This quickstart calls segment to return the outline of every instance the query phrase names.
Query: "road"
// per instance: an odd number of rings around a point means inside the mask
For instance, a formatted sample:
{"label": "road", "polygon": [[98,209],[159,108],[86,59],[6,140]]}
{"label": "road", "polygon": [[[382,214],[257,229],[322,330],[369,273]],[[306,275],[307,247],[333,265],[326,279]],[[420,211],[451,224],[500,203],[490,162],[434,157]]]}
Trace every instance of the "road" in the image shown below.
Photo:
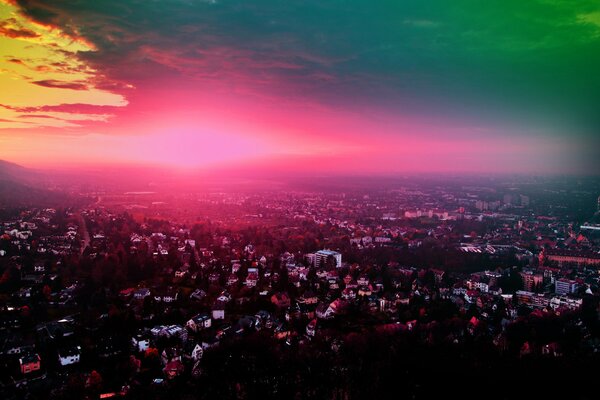
{"label": "road", "polygon": [[80,211],[78,214],[79,225],[80,235],[82,236],[83,240],[83,244],[80,251],[80,255],[83,254],[84,250],[89,246],[91,241],[89,233],[85,220],[82,215]]}

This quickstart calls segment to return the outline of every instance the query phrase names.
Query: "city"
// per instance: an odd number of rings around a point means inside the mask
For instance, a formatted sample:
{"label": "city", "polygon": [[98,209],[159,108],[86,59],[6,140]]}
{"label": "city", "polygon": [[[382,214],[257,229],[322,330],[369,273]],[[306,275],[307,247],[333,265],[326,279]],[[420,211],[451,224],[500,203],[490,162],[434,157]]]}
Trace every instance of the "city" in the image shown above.
{"label": "city", "polygon": [[[403,369],[402,390],[418,398],[427,398],[435,388],[426,385],[426,370],[438,371],[459,386],[463,381],[451,371],[460,367],[482,391],[503,369],[538,368],[540,372],[502,378],[545,391],[534,383],[551,370],[566,379],[582,379],[575,393],[593,393],[594,385],[573,374],[595,364],[599,348],[600,260],[600,181],[591,178],[575,184],[560,178],[508,178],[504,181],[473,177],[444,179],[423,177],[416,179],[389,179],[373,183],[356,179],[350,184],[325,180],[315,183],[313,191],[293,189],[272,191],[270,187],[230,191],[240,185],[175,195],[153,182],[154,191],[114,192],[109,189],[77,193],[70,207],[3,207],[1,216],[0,265],[2,269],[1,352],[4,398],[20,398],[26,393],[48,393],[57,398],[105,398],[188,395],[204,398],[288,398],[300,393],[307,398],[362,397],[373,391],[384,397],[395,383],[396,375],[380,375],[394,363],[411,360]],[[65,192],[82,190],[73,181]],[[512,393],[499,391],[499,399]],[[213,221],[212,215],[228,216]]]}
{"label": "city", "polygon": [[220,400],[549,399],[594,400],[600,398],[597,380],[600,351],[600,2],[596,0],[368,0],[0,0],[0,400]]}

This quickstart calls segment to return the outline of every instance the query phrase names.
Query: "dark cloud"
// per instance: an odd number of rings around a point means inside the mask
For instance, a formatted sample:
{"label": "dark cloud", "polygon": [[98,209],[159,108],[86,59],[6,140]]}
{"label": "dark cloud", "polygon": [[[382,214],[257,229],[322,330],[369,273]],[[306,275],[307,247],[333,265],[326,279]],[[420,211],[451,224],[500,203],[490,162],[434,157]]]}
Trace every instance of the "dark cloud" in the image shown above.
{"label": "dark cloud", "polygon": [[51,88],[69,89],[74,90],[87,90],[89,89],[88,85],[84,82],[58,81],[60,80],[39,80],[37,81],[33,81],[32,83],[39,86]]}
{"label": "dark cloud", "polygon": [[0,104],[0,107],[8,109],[22,114],[19,116],[25,118],[34,115],[30,113],[51,112],[56,112],[72,114],[104,115],[108,115],[123,111],[122,107],[114,106],[106,106],[87,104],[77,103],[73,104],[45,105],[41,106],[17,107]]}
{"label": "dark cloud", "polygon": [[12,38],[36,38],[40,36],[40,35],[33,31],[22,27],[11,26],[11,22],[15,19],[11,19],[4,21],[0,21],[0,35]]}
{"label": "dark cloud", "polygon": [[35,114],[29,114],[27,115],[19,115],[18,118],[34,118],[51,119],[58,119],[55,117],[47,115]]}

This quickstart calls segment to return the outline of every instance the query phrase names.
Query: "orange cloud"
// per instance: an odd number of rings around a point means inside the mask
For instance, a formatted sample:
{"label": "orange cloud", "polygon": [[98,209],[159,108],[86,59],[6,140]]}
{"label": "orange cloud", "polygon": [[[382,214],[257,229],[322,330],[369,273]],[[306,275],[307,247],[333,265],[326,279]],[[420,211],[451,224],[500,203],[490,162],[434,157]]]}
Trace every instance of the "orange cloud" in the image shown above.
{"label": "orange cloud", "polygon": [[84,122],[95,122],[107,120],[106,114],[99,118],[97,113],[77,112],[72,115],[67,111],[42,116],[37,108],[61,106],[66,103],[99,106],[122,107],[128,104],[123,95],[109,89],[110,83],[87,62],[81,58],[83,54],[94,52],[96,48],[85,40],[53,26],[41,24],[22,14],[15,3],[0,0],[0,88],[0,105],[0,135],[9,134],[8,130],[17,129],[72,128],[80,126]]}

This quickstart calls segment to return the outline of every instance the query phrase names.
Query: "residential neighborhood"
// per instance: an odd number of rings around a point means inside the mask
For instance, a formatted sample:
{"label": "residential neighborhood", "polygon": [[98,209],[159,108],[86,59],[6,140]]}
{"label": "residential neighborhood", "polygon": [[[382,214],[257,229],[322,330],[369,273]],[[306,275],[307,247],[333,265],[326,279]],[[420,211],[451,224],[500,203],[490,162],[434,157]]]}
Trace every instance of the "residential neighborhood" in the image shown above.
{"label": "residential neighborhood", "polygon": [[[278,353],[291,355],[320,350],[322,355],[339,356],[359,338],[378,336],[381,340],[417,341],[418,346],[469,348],[475,343],[487,343],[489,350],[503,357],[539,359],[566,357],[574,351],[594,354],[600,350],[598,338],[600,234],[573,224],[571,213],[547,213],[536,197],[511,196],[511,203],[502,202],[494,212],[479,209],[483,189],[469,188],[465,195],[458,191],[397,190],[379,196],[356,194],[337,195],[293,194],[267,202],[258,193],[233,206],[223,198],[223,207],[258,208],[265,219],[280,221],[266,230],[259,225],[241,224],[244,216],[218,223],[206,221],[190,225],[177,218],[163,219],[135,214],[117,205],[62,209],[25,209],[13,214],[3,213],[0,262],[2,299],[0,341],[3,392],[11,399],[26,390],[50,389],[54,397],[126,398],[144,393],[151,387],[168,391],[187,382],[205,385],[225,356],[244,343],[258,341]],[[421,202],[438,211],[416,215],[401,210]],[[426,200],[436,196],[445,200],[431,204]],[[349,381],[343,390],[355,390]]]}

